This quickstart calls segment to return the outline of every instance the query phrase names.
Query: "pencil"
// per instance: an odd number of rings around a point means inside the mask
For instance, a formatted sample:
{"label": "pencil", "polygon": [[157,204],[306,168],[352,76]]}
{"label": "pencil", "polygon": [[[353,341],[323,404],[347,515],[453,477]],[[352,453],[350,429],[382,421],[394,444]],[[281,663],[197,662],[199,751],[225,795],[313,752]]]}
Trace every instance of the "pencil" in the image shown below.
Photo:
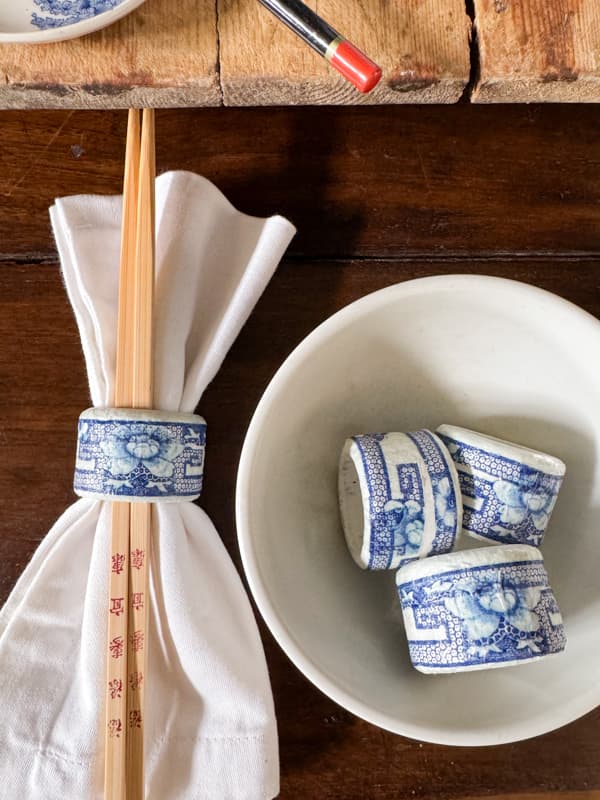
{"label": "pencil", "polygon": [[382,74],[380,67],[334,29],[300,0],[258,0],[264,6],[323,57],[361,92],[366,93],[372,90],[377,84]]}

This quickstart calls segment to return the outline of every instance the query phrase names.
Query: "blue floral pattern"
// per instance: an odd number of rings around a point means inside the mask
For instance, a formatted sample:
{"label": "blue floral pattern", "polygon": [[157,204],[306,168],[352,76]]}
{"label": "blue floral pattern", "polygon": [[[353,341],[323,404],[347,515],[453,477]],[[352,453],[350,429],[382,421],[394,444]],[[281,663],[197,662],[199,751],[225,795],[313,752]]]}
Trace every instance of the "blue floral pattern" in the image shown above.
{"label": "blue floral pattern", "polygon": [[352,437],[353,444],[359,452],[365,484],[364,502],[368,504],[369,528],[366,532],[368,543],[368,569],[390,569],[417,558],[450,551],[454,546],[462,517],[453,462],[439,438],[426,429],[410,433],[365,434]]}
{"label": "blue floral pattern", "polygon": [[[475,642],[475,646],[481,648],[478,644],[494,638],[501,626],[508,631],[512,625],[520,634],[535,634],[540,626],[540,619],[534,610],[540,602],[541,592],[539,587],[519,587],[512,581],[503,580],[502,574],[498,573],[496,579],[483,584],[471,578],[457,584],[452,596],[444,598],[445,607],[452,613],[461,619],[469,638]],[[517,649],[528,648],[534,652],[540,652],[537,637],[523,637],[519,636]],[[488,647],[495,652],[502,652],[496,640]]]}
{"label": "blue floral pattern", "polygon": [[172,441],[168,431],[156,424],[133,423],[120,425],[112,437],[101,442],[101,447],[108,460],[107,470],[114,476],[128,475],[139,466],[145,467],[153,476],[160,478],[171,478],[175,469],[174,461],[184,451],[184,444]]}
{"label": "blue floral pattern", "polygon": [[438,671],[463,667],[477,668],[504,662],[517,662],[564,650],[566,640],[561,616],[548,582],[547,574],[541,560],[460,569],[403,582],[401,569],[398,574],[398,587],[405,618],[411,658],[415,666]]}
{"label": "blue floral pattern", "polygon": [[[557,496],[544,487],[539,485],[539,481],[525,479],[518,483],[505,480],[498,480],[493,485],[493,490],[500,503],[500,520],[505,528],[522,525],[529,516],[536,531],[545,531],[551,513],[556,502]],[[535,544],[538,536],[532,532],[527,535],[527,540]]]}
{"label": "blue floral pattern", "polygon": [[93,410],[91,416],[82,415],[79,422],[77,459],[74,483],[75,492],[82,496],[110,498],[160,500],[193,499],[201,493],[204,460],[206,425],[202,418],[191,415],[186,419],[144,419],[133,421],[127,418],[115,418],[115,411],[110,409],[106,419],[98,418],[98,413]]}
{"label": "blue floral pattern", "polygon": [[423,506],[415,500],[404,501],[392,500],[386,503],[383,510],[374,516],[372,520],[372,530],[376,537],[380,538],[387,533],[392,535],[394,552],[400,555],[414,557],[418,556],[421,544],[424,528]]}
{"label": "blue floral pattern", "polygon": [[34,26],[43,30],[71,25],[116,8],[123,0],[34,0],[35,4],[46,15],[41,15],[35,12],[32,13],[31,21]]}
{"label": "blue floral pattern", "polygon": [[433,486],[435,498],[435,506],[437,515],[445,527],[456,529],[457,521],[457,500],[453,485],[447,476],[438,480],[433,480]]}
{"label": "blue floral pattern", "polygon": [[477,537],[504,544],[517,544],[521,543],[540,546],[563,479],[562,475],[549,474],[519,462],[440,434],[457,466],[460,487],[464,503],[462,528]]}

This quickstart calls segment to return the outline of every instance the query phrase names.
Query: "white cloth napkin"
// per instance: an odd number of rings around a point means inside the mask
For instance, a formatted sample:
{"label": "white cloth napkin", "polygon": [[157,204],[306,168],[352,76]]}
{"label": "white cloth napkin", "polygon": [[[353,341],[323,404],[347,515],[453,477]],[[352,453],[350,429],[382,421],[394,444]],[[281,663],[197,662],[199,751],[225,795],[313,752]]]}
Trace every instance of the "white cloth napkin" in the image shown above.
{"label": "white cloth napkin", "polygon": [[[211,521],[197,505],[184,503],[158,506],[158,533],[153,539],[146,712],[146,776],[148,800],[265,800],[279,794],[279,775],[276,725],[266,664],[257,629],[243,586]],[[101,800],[103,779],[105,665],[110,503],[80,499],[63,514],[38,548],[0,614],[0,796],[28,800]],[[270,278],[295,231],[284,218],[257,219],[238,213],[210,182],[191,173],[179,172],[159,176],[156,187],[157,233],[155,408],[192,412]],[[94,406],[109,406],[113,402],[121,208],[121,197],[78,196],[58,200],[50,212],[67,290],[78,321]],[[211,437],[208,419],[206,470],[210,470]]]}

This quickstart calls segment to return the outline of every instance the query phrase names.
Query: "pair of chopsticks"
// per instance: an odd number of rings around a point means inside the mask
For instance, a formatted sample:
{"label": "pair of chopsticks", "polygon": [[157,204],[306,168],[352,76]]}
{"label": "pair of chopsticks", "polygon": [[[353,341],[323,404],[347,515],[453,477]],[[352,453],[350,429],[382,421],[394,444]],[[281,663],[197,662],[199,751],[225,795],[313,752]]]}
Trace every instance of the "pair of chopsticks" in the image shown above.
{"label": "pair of chopsticks", "polygon": [[[107,649],[105,756],[105,800],[144,800],[144,735],[149,569],[152,505],[144,502],[113,502],[112,510]],[[154,110],[129,110],[125,164],[119,290],[116,371],[114,406],[129,408],[153,408],[153,349],[152,344],[154,279],[155,155]]]}

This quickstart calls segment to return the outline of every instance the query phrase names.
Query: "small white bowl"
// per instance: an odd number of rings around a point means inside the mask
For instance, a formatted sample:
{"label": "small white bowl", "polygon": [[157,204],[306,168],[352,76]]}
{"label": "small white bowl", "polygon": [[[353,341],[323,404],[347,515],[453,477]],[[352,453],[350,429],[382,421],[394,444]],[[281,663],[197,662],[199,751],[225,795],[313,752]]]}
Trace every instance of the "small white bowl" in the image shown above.
{"label": "small white bowl", "polygon": [[[112,24],[129,13],[142,4],[146,0],[104,0],[108,9],[88,17],[79,10],[77,0],[71,0],[70,7],[62,0],[49,0],[49,6],[44,7],[34,0],[3,0],[0,4],[0,43],[16,43],[35,44],[61,41],[86,35]],[[35,14],[41,20],[37,25],[32,21]]]}
{"label": "small white bowl", "polygon": [[[249,428],[240,463],[237,492],[237,518],[240,547],[249,584],[263,616],[281,646],[303,673],[339,704],[380,727],[418,739],[453,745],[492,745],[536,736],[576,719],[600,703],[600,624],[600,540],[598,536],[600,500],[600,369],[600,323],[580,309],[548,293],[517,282],[478,276],[449,276],[407,282],[370,295],[339,312],[313,332],[283,364],[263,396]],[[438,676],[423,675],[411,667],[392,573],[360,571],[347,550],[339,517],[337,493],[337,464],[343,443],[350,435],[367,430],[413,430],[431,428],[450,418],[460,425],[555,454],[567,464],[567,475],[541,550],[563,618],[568,641],[566,651],[544,661],[506,669]]]}

